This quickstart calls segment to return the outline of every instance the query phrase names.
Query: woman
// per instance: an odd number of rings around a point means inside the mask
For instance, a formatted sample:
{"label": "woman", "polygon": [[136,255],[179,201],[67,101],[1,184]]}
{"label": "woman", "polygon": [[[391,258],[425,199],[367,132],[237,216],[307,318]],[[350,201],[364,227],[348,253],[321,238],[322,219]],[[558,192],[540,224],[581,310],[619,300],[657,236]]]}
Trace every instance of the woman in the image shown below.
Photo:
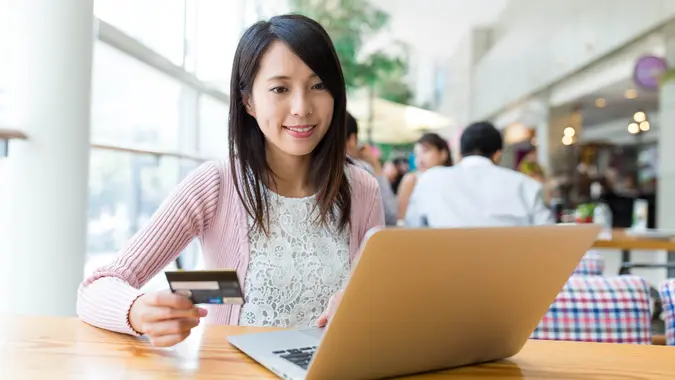
{"label": "woman", "polygon": [[[303,16],[285,15],[256,23],[245,32],[235,54],[231,81],[229,142],[230,158],[228,163],[206,162],[180,184],[144,229],[137,234],[114,262],[98,270],[83,282],[79,290],[78,313],[83,320],[95,326],[132,335],[146,335],[155,346],[170,346],[182,341],[207,313],[209,323],[288,327],[324,326],[334,311],[366,233],[371,228],[384,225],[382,205],[377,183],[368,173],[346,162],[345,82],[333,44],[324,29],[316,22]],[[244,289],[245,305],[213,305],[208,310],[196,307],[186,298],[167,292],[144,294],[138,289],[175,259],[193,238],[200,238],[207,268],[235,268]]]}
{"label": "woman", "polygon": [[392,191],[397,195],[401,181],[406,173],[408,172],[408,163],[407,159],[398,157],[392,160],[386,161],[383,167],[383,173],[391,183]]}
{"label": "woman", "polygon": [[518,171],[534,179],[543,184],[545,181],[545,177],[543,169],[537,162],[537,150],[532,150],[525,154],[522,158],[518,167]]}
{"label": "woman", "polygon": [[523,156],[518,167],[518,171],[541,183],[543,187],[543,191],[544,201],[546,205],[550,204],[553,197],[554,189],[554,185],[551,180],[547,180],[544,170],[537,161],[537,152],[535,148]]}
{"label": "woman", "polygon": [[433,133],[425,133],[416,143],[414,147],[415,163],[417,171],[405,175],[401,180],[398,191],[398,199],[399,203],[398,212],[399,225],[405,217],[409,200],[416,183],[418,174],[436,166],[453,166],[452,158],[449,146],[447,142],[437,134]]}

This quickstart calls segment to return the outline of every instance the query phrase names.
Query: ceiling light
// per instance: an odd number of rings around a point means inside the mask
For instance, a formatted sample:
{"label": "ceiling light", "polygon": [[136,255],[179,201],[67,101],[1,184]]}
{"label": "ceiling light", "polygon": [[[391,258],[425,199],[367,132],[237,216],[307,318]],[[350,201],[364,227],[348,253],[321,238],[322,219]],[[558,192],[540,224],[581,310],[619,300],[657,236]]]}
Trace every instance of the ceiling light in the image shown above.
{"label": "ceiling light", "polygon": [[643,122],[646,120],[646,116],[644,112],[640,111],[639,111],[634,114],[634,120],[639,123]]}
{"label": "ceiling light", "polygon": [[634,89],[629,89],[625,91],[625,97],[628,99],[633,99],[637,98],[637,91]]}
{"label": "ceiling light", "polygon": [[649,131],[650,127],[650,123],[647,121],[642,121],[639,126],[640,130],[644,132]]}
{"label": "ceiling light", "polygon": [[566,127],[564,131],[564,136],[574,137],[573,136],[575,135],[575,131],[573,127]]}
{"label": "ceiling light", "polygon": [[572,136],[564,135],[562,139],[562,143],[567,146],[571,145],[573,142],[573,138]]}
{"label": "ceiling light", "polygon": [[630,123],[628,127],[628,132],[632,134],[636,134],[638,133],[640,128],[639,127],[637,123]]}
{"label": "ceiling light", "polygon": [[597,98],[595,101],[595,106],[598,108],[604,108],[606,105],[606,100],[603,98]]}

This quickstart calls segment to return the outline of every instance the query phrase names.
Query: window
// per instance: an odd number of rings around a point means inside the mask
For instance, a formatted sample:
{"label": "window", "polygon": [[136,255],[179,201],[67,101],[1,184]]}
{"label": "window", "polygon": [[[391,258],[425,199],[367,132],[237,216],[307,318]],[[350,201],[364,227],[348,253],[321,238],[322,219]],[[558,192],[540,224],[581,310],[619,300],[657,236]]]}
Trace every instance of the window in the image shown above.
{"label": "window", "polygon": [[[179,65],[183,64],[184,48],[185,0],[95,0],[94,7],[94,12],[97,17],[111,24],[130,36],[138,40],[145,45]],[[225,3],[231,0],[220,0]]]}
{"label": "window", "polygon": [[130,154],[122,152],[108,151],[95,149],[91,151],[90,162],[88,225],[88,254],[116,254],[133,235],[145,225],[179,181],[180,167],[178,160],[168,157],[160,158],[146,155]]}
{"label": "window", "polygon": [[187,34],[189,50],[187,60],[191,64],[186,67],[192,71],[202,80],[209,83],[227,93],[228,91],[233,58],[240,37],[244,29],[245,2],[251,0],[188,0],[189,14],[193,17],[188,21],[189,29]]}
{"label": "window", "polygon": [[169,150],[177,150],[179,145],[179,136],[181,84],[144,64],[99,41],[95,46],[92,85],[92,140],[96,142],[101,141],[119,144],[150,146],[154,149]]}
{"label": "window", "polygon": [[199,118],[200,122],[199,149],[202,155],[211,158],[225,158],[228,154],[228,122],[229,110],[227,105],[210,97],[205,95],[200,98],[199,105]]}

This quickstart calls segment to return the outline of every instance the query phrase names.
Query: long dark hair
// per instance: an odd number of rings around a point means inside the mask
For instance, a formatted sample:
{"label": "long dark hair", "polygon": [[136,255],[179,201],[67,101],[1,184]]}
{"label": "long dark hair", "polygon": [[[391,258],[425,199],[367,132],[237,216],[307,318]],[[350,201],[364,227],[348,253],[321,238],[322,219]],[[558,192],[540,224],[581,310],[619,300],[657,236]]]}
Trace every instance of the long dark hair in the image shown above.
{"label": "long dark hair", "polygon": [[447,158],[443,164],[443,166],[452,166],[453,162],[450,148],[448,142],[437,134],[435,133],[424,133],[416,143],[432,147],[442,152],[446,152]]}
{"label": "long dark hair", "polygon": [[238,45],[233,62],[230,90],[229,141],[229,156],[235,188],[249,216],[254,219],[254,227],[261,228],[265,234],[269,234],[269,200],[265,186],[275,185],[275,177],[264,155],[266,140],[255,119],[246,112],[244,98],[250,96],[252,87],[259,68],[260,60],[272,42],[281,41],[293,51],[322,81],[334,99],[333,117],[329,128],[323,138],[312,152],[309,179],[317,194],[318,222],[327,225],[331,222],[338,222],[339,229],[343,230],[349,223],[351,204],[351,190],[345,173],[346,157],[346,95],[345,82],[337,54],[330,38],[322,26],[312,19],[299,15],[280,15],[254,24],[245,31]]}

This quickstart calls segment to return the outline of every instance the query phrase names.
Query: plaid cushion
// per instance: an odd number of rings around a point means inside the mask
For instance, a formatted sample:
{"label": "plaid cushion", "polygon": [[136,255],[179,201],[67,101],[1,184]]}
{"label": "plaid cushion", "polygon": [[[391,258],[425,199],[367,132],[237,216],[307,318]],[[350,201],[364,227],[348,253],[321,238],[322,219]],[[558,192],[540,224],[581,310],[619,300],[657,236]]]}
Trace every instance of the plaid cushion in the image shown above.
{"label": "plaid cushion", "polygon": [[660,288],[660,295],[665,318],[666,336],[667,344],[675,346],[675,279],[670,279],[663,283]]}
{"label": "plaid cushion", "polygon": [[604,261],[599,253],[595,250],[591,250],[586,253],[582,258],[580,262],[576,268],[575,267],[574,275],[591,276],[602,276],[604,269]]}
{"label": "plaid cushion", "polygon": [[636,276],[603,277],[599,276],[572,276],[557,297],[531,336],[532,339],[622,343],[651,344],[650,294],[646,281]]}

